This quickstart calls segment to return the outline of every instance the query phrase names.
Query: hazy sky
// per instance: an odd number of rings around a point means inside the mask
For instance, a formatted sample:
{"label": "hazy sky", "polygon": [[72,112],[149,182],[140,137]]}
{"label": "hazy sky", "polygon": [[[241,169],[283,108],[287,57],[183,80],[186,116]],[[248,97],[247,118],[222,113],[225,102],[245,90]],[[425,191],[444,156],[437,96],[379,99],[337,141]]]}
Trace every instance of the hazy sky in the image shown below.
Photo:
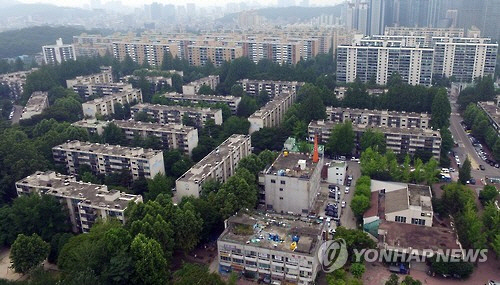
{"label": "hazy sky", "polygon": [[[243,2],[240,0],[144,0],[140,1],[134,0],[121,0],[122,3],[129,6],[141,6],[144,4],[149,4],[153,2],[157,2],[167,4],[174,4],[179,5],[187,3],[194,3],[201,6],[218,5],[224,5],[231,2]],[[62,6],[73,6],[82,7],[90,4],[90,0],[17,0],[24,3],[48,3],[57,5]],[[328,5],[335,5],[344,2],[344,0],[309,0],[310,5],[319,5],[323,6]],[[262,4],[267,3],[277,3],[277,0],[252,0],[244,2],[258,2]],[[295,0],[296,5],[303,1],[301,0]],[[101,3],[109,2],[111,0],[101,0]]]}

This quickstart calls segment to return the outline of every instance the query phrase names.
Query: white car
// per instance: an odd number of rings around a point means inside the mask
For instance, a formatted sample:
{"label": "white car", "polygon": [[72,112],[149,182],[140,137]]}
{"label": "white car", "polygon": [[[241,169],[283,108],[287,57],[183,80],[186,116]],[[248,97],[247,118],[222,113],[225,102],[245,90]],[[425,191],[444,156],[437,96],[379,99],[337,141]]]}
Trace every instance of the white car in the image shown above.
{"label": "white car", "polygon": [[347,187],[345,189],[345,194],[348,194],[350,189],[351,188]]}
{"label": "white car", "polygon": [[344,201],[341,202],[341,207],[344,208],[346,207],[346,202]]}

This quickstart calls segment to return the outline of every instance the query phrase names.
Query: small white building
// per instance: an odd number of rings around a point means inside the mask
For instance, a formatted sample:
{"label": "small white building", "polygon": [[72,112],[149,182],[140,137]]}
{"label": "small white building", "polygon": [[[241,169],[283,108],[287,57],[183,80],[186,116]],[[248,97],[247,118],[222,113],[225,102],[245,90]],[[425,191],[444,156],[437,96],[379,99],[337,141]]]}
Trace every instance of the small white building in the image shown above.
{"label": "small white building", "polygon": [[331,162],[326,164],[327,170],[327,177],[326,181],[329,183],[337,184],[339,185],[343,185],[345,181],[347,169],[347,165],[345,161],[333,161]]}

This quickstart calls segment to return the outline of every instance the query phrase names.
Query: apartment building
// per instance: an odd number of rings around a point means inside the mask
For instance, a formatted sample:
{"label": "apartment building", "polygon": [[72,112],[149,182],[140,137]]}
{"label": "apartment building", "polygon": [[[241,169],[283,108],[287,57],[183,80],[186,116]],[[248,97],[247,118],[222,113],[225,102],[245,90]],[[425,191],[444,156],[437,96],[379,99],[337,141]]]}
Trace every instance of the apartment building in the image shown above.
{"label": "apartment building", "polygon": [[499,96],[496,103],[493,101],[479,102],[477,103],[478,107],[484,111],[488,118],[492,127],[496,130],[498,136],[499,135],[500,137],[500,96]]}
{"label": "apartment building", "polygon": [[115,113],[115,104],[122,104],[120,105],[139,103],[143,101],[141,89],[129,88],[124,88],[122,92],[116,93],[102,97],[86,102],[82,104],[83,112],[84,116],[94,118],[98,115],[107,116]]}
{"label": "apartment building", "polygon": [[403,82],[413,85],[421,85],[430,86],[432,83],[433,61],[434,51],[432,48],[426,48],[415,46],[404,46],[401,41],[366,39],[359,39],[351,45],[342,45],[337,47],[337,81],[345,83],[354,82],[357,77],[363,82],[367,82],[373,78],[380,85],[386,85],[389,77],[394,73],[400,73]]}
{"label": "apartment building", "polygon": [[236,114],[238,106],[241,101],[241,97],[230,96],[212,95],[189,95],[172,92],[170,93],[166,93],[160,96],[170,100],[175,103],[187,102],[193,104],[213,104],[222,103],[228,105],[231,110],[232,114]]}
{"label": "apartment building", "polygon": [[426,113],[418,113],[401,111],[401,112],[385,110],[374,110],[336,107],[326,106],[327,121],[342,123],[349,120],[354,124],[388,127],[403,128],[415,128],[426,129],[430,128],[431,115]]}
{"label": "apartment building", "polygon": [[295,101],[296,99],[296,93],[292,92],[290,93],[282,93],[274,98],[272,101],[270,101],[264,106],[251,115],[248,119],[250,123],[249,133],[251,134],[265,127],[267,128],[279,126],[284,118],[286,112]]}
{"label": "apartment building", "polygon": [[142,104],[138,104],[131,107],[132,119],[140,112],[146,112],[152,120],[158,123],[165,124],[169,123],[172,124],[184,124],[186,119],[194,123],[195,126],[201,127],[209,120],[213,120],[216,125],[221,125],[223,121],[221,109],[217,109],[197,107],[173,106],[144,103]]}
{"label": "apartment building", "polygon": [[498,43],[494,43],[488,38],[449,38],[445,37],[437,38],[433,38],[434,44],[434,66],[433,70],[434,74],[450,77],[453,76],[457,81],[464,82],[471,82],[477,77],[494,76],[498,50]]}
{"label": "apartment building", "polygon": [[161,66],[163,59],[165,53],[170,53],[175,58],[176,56],[183,59],[186,59],[185,54],[188,53],[183,51],[184,47],[191,43],[191,41],[178,40],[178,42],[165,40],[160,42],[151,40],[129,39],[131,40],[124,39],[120,39],[112,43],[112,50],[114,57],[122,61],[128,56],[135,62],[142,64],[146,61],[150,66],[157,67]]}
{"label": "apartment building", "polygon": [[[237,41],[237,45],[241,46],[243,50],[243,54],[257,64],[261,60],[266,59],[271,61],[274,63],[282,65],[292,65],[297,63],[301,58],[301,51],[303,50],[304,46],[302,42],[283,41],[279,39],[267,39],[263,40],[249,40]],[[312,57],[312,54],[316,51],[305,48],[305,52],[309,51],[309,57]]]}
{"label": "apartment building", "polygon": [[42,51],[44,62],[47,64],[59,64],[66,61],[72,60],[76,60],[76,56],[75,49],[73,44],[64,44],[61,38],[56,40],[56,45],[48,45],[42,46]]}
{"label": "apartment building", "polygon": [[279,213],[292,213],[297,215],[309,213],[313,206],[320,190],[321,176],[321,171],[323,167],[323,156],[318,156],[316,163],[310,155],[285,151],[279,155],[270,167],[262,172],[259,176],[259,184],[264,186],[264,197],[261,196],[261,202],[264,202],[267,210],[275,211]]}
{"label": "apartment building", "polygon": [[69,141],[52,148],[53,158],[56,163],[65,165],[68,173],[77,175],[80,165],[89,165],[94,173],[104,175],[124,171],[128,172],[134,180],[143,177],[152,179],[157,173],[165,174],[163,158],[163,152],[158,150],[146,149],[137,147],[133,148],[116,145],[103,144],[78,141]]}
{"label": "apartment building", "polygon": [[251,96],[255,96],[259,94],[265,90],[271,99],[278,95],[284,93],[297,93],[301,87],[305,84],[304,82],[290,81],[282,81],[262,80],[242,79],[237,82],[243,87],[243,89],[246,93]]}
{"label": "apartment building", "polygon": [[75,78],[66,80],[66,84],[67,88],[72,89],[73,89],[75,85],[92,85],[108,83],[113,83],[112,68],[111,66],[101,66],[100,69],[100,73],[83,76],[78,76]]}
{"label": "apartment building", "polygon": [[243,48],[236,46],[226,46],[198,45],[190,45],[187,47],[188,55],[187,59],[190,65],[197,66],[203,66],[209,61],[216,66],[221,66],[224,62],[228,61],[228,62],[243,56]]}
{"label": "apartment building", "polygon": [[183,85],[182,90],[183,90],[183,94],[188,95],[194,95],[198,94],[199,90],[204,85],[208,86],[211,90],[215,90],[217,86],[220,82],[219,75],[210,75],[210,76],[199,79],[189,83],[185,85]]}
{"label": "apartment building", "polygon": [[275,284],[314,284],[317,275],[321,267],[317,256],[323,254],[320,247],[324,240],[324,224],[315,222],[311,220],[304,221],[295,217],[264,213],[249,213],[241,211],[225,221],[225,229],[217,241],[219,268],[220,273],[233,272],[237,274],[245,273],[247,277],[256,280],[261,280],[266,277]]}
{"label": "apartment building", "polygon": [[152,94],[159,92],[161,92],[167,88],[173,86],[172,79],[172,75],[177,74],[182,77],[183,75],[183,71],[170,70],[168,71],[158,72],[154,70],[146,70],[145,74],[137,75],[128,75],[121,78],[119,82],[125,83],[129,83],[136,82],[143,78],[150,84],[150,90]]}
{"label": "apartment building", "polygon": [[251,154],[251,137],[248,135],[242,135],[234,134],[232,135],[180,177],[176,181],[176,192],[175,196],[179,201],[182,197],[189,196],[199,197],[203,183],[210,179],[214,179],[223,183],[234,174],[239,161]]}
{"label": "apartment building", "polygon": [[[409,154],[412,155],[419,151],[430,152],[435,159],[439,159],[442,141],[439,131],[435,131],[430,129],[406,128],[387,127],[356,124],[352,126],[355,133],[355,139],[356,153],[360,154],[360,143],[363,133],[368,130],[379,131],[383,133],[386,139],[386,148],[391,150],[395,153]],[[324,143],[328,142],[332,130],[337,123],[328,121],[312,121],[308,127],[309,140],[313,140],[315,135],[317,134],[321,142]]]}
{"label": "apartment building", "polygon": [[386,26],[384,30],[384,35],[390,36],[409,37],[407,36],[424,37],[424,46],[430,46],[432,43],[432,38],[437,37],[449,37],[453,38],[458,37],[464,37],[465,33],[463,28],[457,28],[453,27],[447,28],[423,27],[415,27],[393,26]]}
{"label": "apartment building", "polygon": [[56,197],[68,212],[73,231],[86,233],[98,219],[104,220],[110,218],[114,218],[125,224],[125,217],[124,213],[130,202],[138,203],[143,201],[142,196],[129,194],[115,190],[111,190],[105,185],[100,185],[77,181],[74,176],[65,175],[50,171],[43,172],[39,171],[18,181],[15,184],[18,196],[28,195],[35,193],[39,195],[50,195]]}
{"label": "apartment building", "polygon": [[29,119],[33,116],[42,114],[43,110],[49,107],[48,93],[46,92],[37,91],[33,92],[28,101],[26,105],[23,109],[20,119],[22,120]]}
{"label": "apartment building", "polygon": [[91,134],[102,134],[105,127],[112,123],[124,131],[126,137],[129,141],[133,141],[137,136],[145,138],[150,137],[154,137],[158,138],[162,145],[162,149],[177,149],[187,155],[191,155],[192,151],[198,144],[198,130],[193,127],[180,124],[172,124],[148,123],[125,120],[100,121],[93,119],[86,119],[71,124],[74,126],[84,128]]}
{"label": "apartment building", "polygon": [[31,70],[25,71],[21,71],[3,74],[0,75],[0,85],[7,86],[9,89],[9,96],[14,99],[18,98],[22,95],[26,81],[27,76],[34,71],[38,70],[38,68],[32,68]]}

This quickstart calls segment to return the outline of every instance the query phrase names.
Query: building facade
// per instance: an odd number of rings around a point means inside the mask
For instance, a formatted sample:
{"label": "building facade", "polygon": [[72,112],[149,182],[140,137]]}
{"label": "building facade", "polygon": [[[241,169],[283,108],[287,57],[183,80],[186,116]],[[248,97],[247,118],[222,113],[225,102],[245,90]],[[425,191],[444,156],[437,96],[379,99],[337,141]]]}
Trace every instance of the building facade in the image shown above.
{"label": "building facade", "polygon": [[189,95],[172,92],[170,93],[166,93],[161,96],[175,103],[187,102],[193,104],[215,104],[222,103],[227,105],[231,110],[232,114],[236,114],[238,106],[241,101],[241,97],[230,96],[212,95]]}
{"label": "building facade", "polygon": [[259,94],[264,91],[266,91],[269,97],[272,98],[282,93],[297,93],[301,87],[305,84],[304,82],[290,81],[282,81],[262,80],[242,79],[237,82],[242,86],[244,91],[251,96],[255,96]]}
{"label": "building facade", "polygon": [[197,95],[200,89],[203,85],[209,86],[211,90],[215,90],[220,81],[219,76],[220,75],[210,75],[210,76],[199,79],[189,83],[185,85],[183,85],[182,90],[183,90],[183,94],[188,95]]}
{"label": "building facade", "polygon": [[37,170],[37,172],[18,181],[15,184],[18,196],[28,195],[33,194],[54,196],[63,206],[68,212],[73,231],[86,233],[98,219],[103,219],[114,218],[125,224],[125,217],[124,213],[130,202],[138,203],[143,201],[142,196],[129,194],[115,190],[109,190],[106,185],[100,185],[76,181],[74,176],[65,175],[50,171],[42,172]]}
{"label": "building facade", "polygon": [[42,46],[42,51],[44,62],[47,64],[59,64],[63,62],[72,60],[76,60],[76,55],[74,45],[70,44],[64,44],[61,38],[59,38],[54,45],[48,45]]}
{"label": "building facade", "polygon": [[55,162],[66,166],[66,170],[71,174],[77,174],[81,165],[89,165],[94,174],[98,174],[105,175],[124,171],[129,173],[131,178],[135,180],[143,177],[152,179],[157,174],[165,174],[163,156],[163,152],[158,150],[147,149],[136,147],[134,148],[115,145],[92,143],[79,141],[70,141],[52,148],[53,157]]}
{"label": "building facade", "polygon": [[176,198],[180,200],[182,197],[189,196],[199,197],[203,183],[210,179],[213,179],[223,183],[234,174],[239,161],[251,154],[251,139],[249,135],[241,135],[233,134],[205,157],[180,177],[176,181]]}
{"label": "building facade", "polygon": [[33,116],[42,114],[43,110],[49,107],[48,93],[46,92],[37,91],[33,92],[28,101],[26,105],[23,109],[20,119],[22,120],[29,119]]}
{"label": "building facade", "polygon": [[201,127],[209,120],[213,120],[216,125],[221,125],[223,121],[221,109],[217,109],[197,107],[173,106],[144,103],[142,104],[138,104],[131,107],[132,119],[140,112],[145,112],[154,121],[158,123],[165,124],[169,123],[172,124],[185,124],[187,119],[195,125]]}
{"label": "building facade", "polygon": [[284,118],[286,112],[292,105],[295,102],[297,95],[293,92],[289,93],[282,93],[274,98],[272,101],[270,101],[264,106],[251,115],[248,119],[250,123],[249,133],[251,134],[265,127],[267,128],[279,126]]}
{"label": "building facade", "polygon": [[38,70],[38,68],[32,68],[31,70],[25,71],[20,71],[11,73],[1,74],[0,77],[0,85],[9,87],[9,96],[14,99],[18,98],[22,95],[26,81],[27,76],[34,71]]}
{"label": "building facade", "polygon": [[143,101],[141,89],[129,88],[125,88],[122,92],[116,93],[85,102],[82,104],[83,112],[84,116],[94,118],[98,115],[107,116],[115,113],[115,104],[119,104],[123,105],[127,104],[131,105],[136,103],[140,103]]}
{"label": "building facade", "polygon": [[113,83],[112,68],[111,66],[101,66],[100,69],[101,73],[93,74],[85,76],[78,76],[75,78],[66,80],[66,86],[71,89],[76,85],[93,85],[107,83]]}
{"label": "building facade", "polygon": [[170,124],[148,123],[126,120],[100,121],[92,119],[87,119],[76,122],[71,125],[84,128],[91,134],[102,134],[105,127],[112,123],[124,131],[126,137],[129,141],[133,141],[138,136],[143,138],[154,137],[159,139],[159,141],[162,145],[162,149],[177,149],[185,154],[190,156],[193,150],[198,144],[198,130],[193,127],[180,124]]}

